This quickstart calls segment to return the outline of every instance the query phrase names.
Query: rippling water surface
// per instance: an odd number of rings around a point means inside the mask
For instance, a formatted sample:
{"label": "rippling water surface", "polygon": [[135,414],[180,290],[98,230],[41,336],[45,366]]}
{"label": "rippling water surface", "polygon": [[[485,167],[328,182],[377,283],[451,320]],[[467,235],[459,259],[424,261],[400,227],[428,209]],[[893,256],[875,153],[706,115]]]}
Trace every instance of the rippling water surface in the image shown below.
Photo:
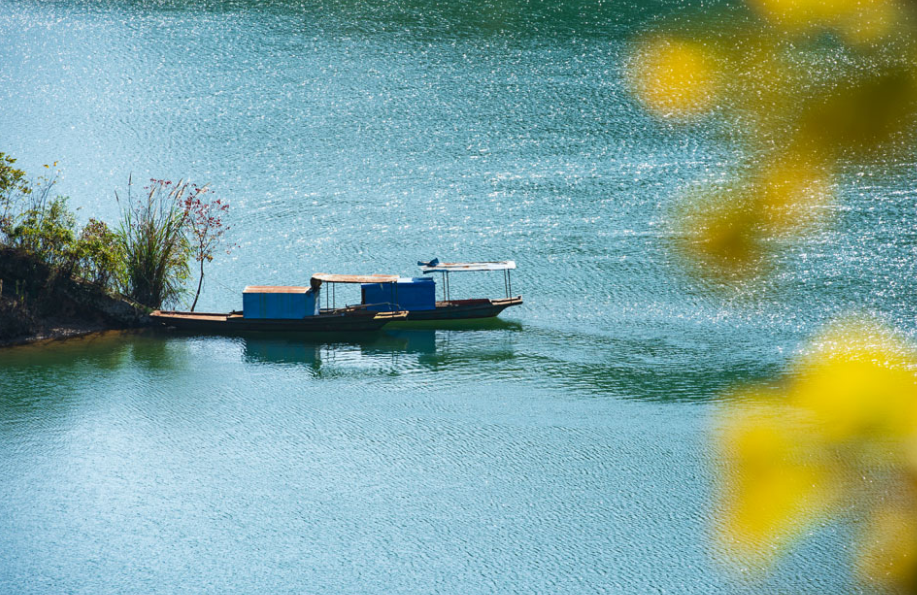
{"label": "rippling water surface", "polygon": [[[462,330],[397,330],[345,340],[111,334],[0,353],[0,592],[21,593],[295,592],[300,593],[569,593],[860,592],[846,570],[844,525],[820,527],[761,584],[737,581],[717,564],[709,548],[713,462],[708,443],[709,418],[724,387],[775,373],[818,325],[852,308],[877,311],[909,334],[915,332],[914,177],[911,164],[883,168],[884,178],[853,170],[844,183],[835,224],[784,250],[778,274],[741,296],[712,291],[685,278],[669,251],[670,207],[678,188],[719,177],[736,149],[706,127],[680,128],[649,120],[623,89],[621,63],[633,34],[662,22],[680,23],[681,3],[375,2],[171,2],[167,1],[0,2],[0,148],[32,173],[56,159],[79,217],[118,218],[113,190],[125,191],[128,175],[209,182],[230,204],[236,250],[211,265],[200,309],[237,309],[246,284],[304,284],[313,271],[416,274],[416,259],[516,259],[513,286],[527,301],[492,325]],[[484,275],[453,278],[453,296],[501,294],[502,278]]]}

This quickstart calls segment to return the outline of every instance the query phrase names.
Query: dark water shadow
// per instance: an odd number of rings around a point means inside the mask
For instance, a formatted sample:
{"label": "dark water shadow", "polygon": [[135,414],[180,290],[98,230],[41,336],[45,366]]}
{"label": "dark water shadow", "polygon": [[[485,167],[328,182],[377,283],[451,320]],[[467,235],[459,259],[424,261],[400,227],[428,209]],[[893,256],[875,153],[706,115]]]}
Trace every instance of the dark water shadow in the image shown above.
{"label": "dark water shadow", "polygon": [[[461,330],[439,330],[418,328],[383,330],[383,331],[360,337],[339,335],[329,340],[314,336],[246,334],[242,339],[244,361],[257,364],[306,366],[318,377],[332,378],[343,373],[362,371],[377,374],[384,370],[390,373],[399,373],[407,371],[437,374],[447,371],[450,378],[463,378],[492,373],[516,357],[512,332],[508,333],[468,328]],[[488,325],[492,328],[520,329],[521,325],[509,324]]]}
{"label": "dark water shadow", "polygon": [[537,349],[518,354],[517,363],[527,369],[533,369],[556,386],[572,393],[594,397],[609,397],[640,401],[701,403],[728,398],[736,388],[755,383],[766,382],[778,375],[785,365],[785,360],[772,355],[735,349],[728,357],[723,357],[719,347],[703,347],[684,340],[677,342],[657,337],[636,336],[622,331],[621,336],[603,336],[584,333],[567,333],[533,329],[528,338]]}
{"label": "dark water shadow", "polygon": [[19,422],[34,418],[48,421],[65,418],[76,404],[72,396],[107,379],[114,377],[132,361],[130,345],[136,333],[121,331],[106,331],[68,338],[43,341],[25,345],[6,347],[0,350],[0,432],[13,431],[15,424],[7,425],[15,420]]}

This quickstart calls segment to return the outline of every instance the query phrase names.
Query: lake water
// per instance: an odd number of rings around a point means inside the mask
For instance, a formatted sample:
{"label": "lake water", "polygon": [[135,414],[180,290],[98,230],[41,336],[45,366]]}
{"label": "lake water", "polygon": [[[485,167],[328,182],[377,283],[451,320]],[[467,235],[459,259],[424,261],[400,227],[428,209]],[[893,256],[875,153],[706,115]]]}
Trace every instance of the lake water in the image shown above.
{"label": "lake water", "polygon": [[[516,260],[513,287],[526,301],[490,326],[463,330],[396,330],[345,340],[118,333],[0,351],[0,588],[5,593],[687,593],[862,593],[848,570],[850,524],[820,526],[762,582],[742,581],[719,565],[710,547],[715,465],[709,446],[710,419],[726,387],[775,374],[818,326],[851,308],[875,311],[912,336],[917,314],[913,167],[883,167],[884,178],[853,170],[844,182],[836,223],[782,252],[780,272],[741,296],[713,291],[686,278],[669,250],[671,206],[680,187],[720,175],[736,150],[703,126],[686,128],[657,123],[640,110],[622,84],[621,64],[633,35],[647,27],[680,22],[681,3],[325,1],[307,2],[181,1],[38,2],[0,1],[0,148],[31,173],[56,160],[78,216],[118,220],[114,191],[153,177],[207,182],[230,204],[234,252],[211,263],[199,310],[222,311],[241,307],[241,289],[248,284],[305,284],[312,272],[417,274],[416,260]],[[453,296],[503,295],[500,274],[453,275]]]}

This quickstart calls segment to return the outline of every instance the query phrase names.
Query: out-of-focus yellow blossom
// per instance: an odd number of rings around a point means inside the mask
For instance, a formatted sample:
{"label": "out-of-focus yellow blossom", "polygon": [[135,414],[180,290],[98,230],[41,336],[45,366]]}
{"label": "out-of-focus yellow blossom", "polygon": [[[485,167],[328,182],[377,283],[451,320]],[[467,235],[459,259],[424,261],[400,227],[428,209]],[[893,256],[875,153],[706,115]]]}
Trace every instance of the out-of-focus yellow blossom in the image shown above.
{"label": "out-of-focus yellow blossom", "polygon": [[719,72],[713,55],[703,44],[669,37],[656,36],[644,42],[637,51],[635,60],[629,72],[633,89],[648,110],[661,117],[689,117],[698,115],[713,107],[719,87]]}
{"label": "out-of-focus yellow blossom", "polygon": [[[917,366],[917,355],[911,347],[888,330],[880,327],[870,326],[859,320],[848,320],[837,324],[816,340],[816,347],[797,364],[796,380],[791,393],[793,404],[811,413],[820,423],[819,427],[828,442],[856,441],[866,445],[873,441],[884,444],[887,440],[900,441],[917,435],[917,382],[913,371]],[[898,442],[898,454],[903,454],[902,442]]]}
{"label": "out-of-focus yellow blossom", "polygon": [[832,198],[832,182],[827,169],[820,161],[810,156],[791,152],[762,167],[759,177],[755,182],[756,187],[755,195],[760,207],[761,221],[767,233],[778,236],[791,235],[804,231],[819,219],[820,213]]}
{"label": "out-of-focus yellow blossom", "polygon": [[917,394],[912,371],[886,368],[873,362],[836,360],[823,363],[810,369],[796,387],[798,405],[812,411],[822,423],[821,427],[827,439],[835,441],[849,440],[867,440],[871,438],[898,438],[907,436],[917,430]]}
{"label": "out-of-focus yellow blossom", "polygon": [[[912,495],[897,504],[873,510],[863,505],[862,487],[854,488],[855,479],[872,474],[880,464],[884,470],[879,480],[867,484],[874,501],[882,501],[887,493],[913,489],[915,476],[906,456],[917,438],[917,351],[911,344],[877,322],[862,318],[848,318],[837,322],[816,338],[783,381],[782,399],[757,398],[750,402],[740,401],[724,409],[716,443],[726,462],[722,482],[722,516],[718,524],[720,541],[733,557],[748,562],[766,562],[811,522],[821,517],[834,504],[863,507],[873,529],[866,536],[859,566],[870,579],[882,576],[899,585],[917,575],[917,502]],[[752,387],[746,393],[762,392]]]}
{"label": "out-of-focus yellow blossom", "polygon": [[786,27],[805,28],[813,26],[824,19],[828,2],[824,0],[749,0],[750,6],[758,12],[761,16],[769,21]]}
{"label": "out-of-focus yellow blossom", "polygon": [[673,217],[677,226],[678,250],[699,275],[722,280],[735,280],[749,278],[761,273],[767,238],[795,236],[811,228],[821,218],[821,214],[832,198],[832,182],[827,168],[814,158],[794,153],[770,161],[764,160],[755,178],[741,180],[730,185],[703,191],[688,196]]}
{"label": "out-of-focus yellow blossom", "polygon": [[875,511],[866,531],[862,538],[862,546],[858,563],[858,572],[867,581],[911,592],[917,591],[917,501],[911,492],[906,499],[883,506]]}
{"label": "out-of-focus yellow blossom", "polygon": [[797,536],[821,513],[827,510],[836,491],[832,487],[832,474],[828,465],[812,457],[800,441],[806,436],[804,423],[797,419],[789,419],[782,408],[769,406],[760,399],[728,409],[729,418],[719,439],[719,450],[730,462],[725,479],[719,537],[723,547],[745,562],[765,563],[793,538]]}
{"label": "out-of-focus yellow blossom", "polygon": [[913,127],[917,121],[917,67],[893,64],[880,68],[874,67],[868,75],[841,83],[828,92],[808,101],[801,109],[798,124],[798,136],[827,154],[841,157],[867,159],[884,156],[892,156],[911,150],[908,141],[914,134]]}
{"label": "out-of-focus yellow blossom", "polygon": [[687,262],[694,263],[699,274],[722,280],[746,277],[760,266],[759,257],[762,251],[758,244],[761,240],[759,218],[754,211],[754,205],[732,188],[721,188],[713,191],[707,191],[702,200],[687,200],[675,218],[679,227],[677,245]]}
{"label": "out-of-focus yellow blossom", "polygon": [[[690,223],[677,225],[696,240],[684,253],[693,268],[721,280],[725,273],[734,280],[743,280],[767,270],[778,243],[765,241],[772,236],[787,238],[809,230],[813,223],[827,219],[834,192],[834,175],[855,160],[865,165],[910,155],[917,136],[917,35],[910,16],[896,0],[748,0],[757,13],[780,26],[697,35],[692,39],[652,33],[637,44],[627,72],[633,93],[654,116],[687,119],[714,111],[726,120],[721,130],[754,156],[729,185],[734,196],[725,197],[715,189],[715,201],[688,197],[699,207],[710,207],[706,218],[698,207],[684,209],[693,214]],[[865,46],[854,41],[881,39],[882,44]],[[799,36],[781,36],[781,27],[795,30]],[[828,30],[841,33],[825,37],[818,34]],[[742,270],[743,263],[763,264]]]}
{"label": "out-of-focus yellow blossom", "polygon": [[766,20],[793,33],[806,32],[816,28],[836,28],[852,42],[859,43],[872,43],[889,34],[893,29],[898,11],[898,3],[894,0],[750,0],[750,5]]}
{"label": "out-of-focus yellow blossom", "polygon": [[896,30],[902,19],[906,18],[898,2],[888,1],[878,2],[866,2],[859,11],[853,11],[843,19],[840,25],[840,30],[848,41],[857,45],[872,45],[890,37]]}
{"label": "out-of-focus yellow blossom", "polygon": [[[913,157],[917,132],[917,0],[747,0],[755,18],[713,35],[698,27],[694,38],[651,35],[637,45],[628,75],[635,95],[654,116],[688,118],[715,111],[722,121],[718,130],[745,152],[728,183],[688,193],[674,211],[673,240],[689,269],[705,279],[733,283],[770,271],[779,247],[827,218],[838,182],[852,164],[860,170]],[[856,563],[864,579],[917,594],[917,348],[872,319],[843,319],[817,337],[780,382],[781,398],[764,398],[764,388],[746,388],[724,407],[716,444],[724,459],[717,533],[722,547],[745,562],[768,562],[809,524],[837,507],[861,516],[867,526]]]}

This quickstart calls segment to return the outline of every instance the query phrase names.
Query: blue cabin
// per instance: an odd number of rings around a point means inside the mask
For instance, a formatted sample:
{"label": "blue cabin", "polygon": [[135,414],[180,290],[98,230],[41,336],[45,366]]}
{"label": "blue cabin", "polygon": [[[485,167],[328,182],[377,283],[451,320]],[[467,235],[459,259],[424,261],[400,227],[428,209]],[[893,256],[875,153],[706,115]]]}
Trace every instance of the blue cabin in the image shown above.
{"label": "blue cabin", "polygon": [[403,310],[411,311],[426,310],[435,310],[435,280],[426,276],[419,278],[400,278],[394,283],[369,283],[361,285],[362,295],[361,303],[370,311],[387,312]]}
{"label": "blue cabin", "polygon": [[246,286],[243,292],[243,318],[248,319],[300,319],[319,314],[319,307],[318,292],[314,292],[311,287],[255,286]]}

